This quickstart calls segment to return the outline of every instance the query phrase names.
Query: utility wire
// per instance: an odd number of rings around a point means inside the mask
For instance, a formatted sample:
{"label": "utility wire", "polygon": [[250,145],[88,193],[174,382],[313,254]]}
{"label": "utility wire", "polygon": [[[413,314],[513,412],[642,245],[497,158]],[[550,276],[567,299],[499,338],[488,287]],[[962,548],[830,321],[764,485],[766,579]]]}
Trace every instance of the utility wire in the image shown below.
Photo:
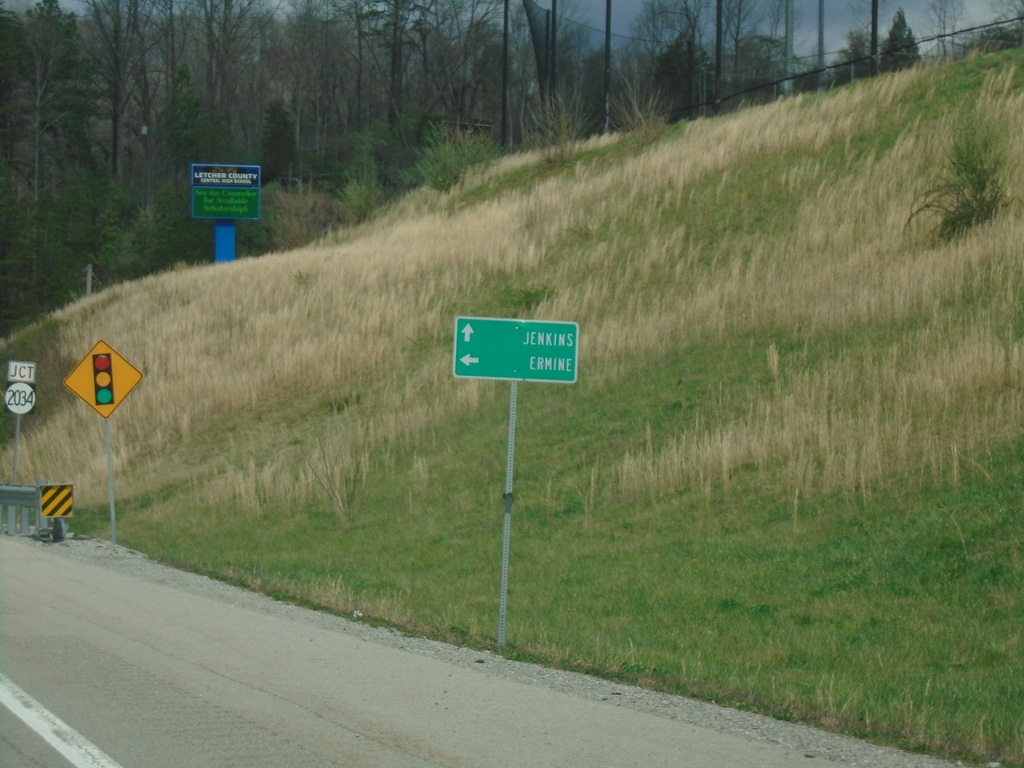
{"label": "utility wire", "polygon": [[[836,70],[871,61],[873,56],[869,55],[835,63],[822,68],[811,69],[786,77],[773,80],[757,85],[740,89],[720,98],[718,102],[726,102],[752,93],[761,92],[784,83],[822,75],[832,70]],[[989,29],[1024,22],[1024,16],[1015,17],[929,37],[915,42],[917,46],[963,35],[967,35]],[[701,103],[688,105],[678,111],[685,114],[714,107],[714,102],[706,100]],[[898,49],[889,53],[896,54],[906,51]]]}
{"label": "utility wire", "polygon": [[[1024,15],[1011,18],[931,36],[916,41],[918,45],[937,41],[942,39],[971,33],[1024,20]],[[601,36],[605,35],[605,30],[597,28],[569,17],[560,17],[559,23],[573,26]],[[646,38],[612,32],[611,37],[626,41],[642,43],[649,45],[659,45],[662,41],[651,38]],[[844,49],[824,52],[826,56],[835,56],[843,53]],[[826,66],[824,70],[838,66],[848,65],[851,61]],[[799,77],[804,75],[796,75],[793,77]]]}

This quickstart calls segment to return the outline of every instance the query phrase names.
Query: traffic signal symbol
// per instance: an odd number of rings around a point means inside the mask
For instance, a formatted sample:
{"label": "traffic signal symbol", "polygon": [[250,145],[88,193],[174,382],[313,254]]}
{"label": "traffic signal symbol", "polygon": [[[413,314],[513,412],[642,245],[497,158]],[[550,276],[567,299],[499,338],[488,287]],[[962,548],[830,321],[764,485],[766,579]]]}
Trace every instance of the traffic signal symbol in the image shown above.
{"label": "traffic signal symbol", "polygon": [[64,380],[65,386],[103,417],[107,419],[143,378],[143,374],[104,342],[99,340]]}
{"label": "traffic signal symbol", "polygon": [[114,401],[114,397],[111,356],[107,354],[92,354],[95,397],[95,405],[109,405]]}

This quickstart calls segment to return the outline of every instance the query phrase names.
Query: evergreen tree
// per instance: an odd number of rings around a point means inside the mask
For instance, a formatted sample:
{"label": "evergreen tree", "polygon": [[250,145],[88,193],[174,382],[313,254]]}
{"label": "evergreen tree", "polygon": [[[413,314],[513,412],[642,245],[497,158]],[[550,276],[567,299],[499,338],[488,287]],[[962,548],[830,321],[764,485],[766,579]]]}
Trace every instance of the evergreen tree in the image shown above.
{"label": "evergreen tree", "polygon": [[262,179],[264,183],[288,179],[290,175],[289,170],[296,158],[295,130],[294,124],[283,103],[279,100],[275,100],[268,106],[262,139]]}
{"label": "evergreen tree", "polygon": [[62,185],[46,188],[33,209],[28,236],[33,257],[32,288],[37,297],[41,311],[49,312],[84,294],[84,272],[87,264],[95,263],[102,236],[102,212],[113,185],[112,177],[104,170],[69,165]]}
{"label": "evergreen tree", "polygon": [[836,64],[832,70],[835,84],[841,84],[868,77],[871,73],[871,64],[870,41],[867,32],[858,29],[848,31],[846,35],[847,46],[839,52]]}
{"label": "evergreen tree", "polygon": [[171,175],[173,179],[187,178],[190,163],[208,161],[212,159],[202,156],[205,150],[203,139],[203,109],[201,100],[196,92],[192,77],[188,68],[183,66],[176,73],[172,81],[167,106],[161,116],[164,137],[171,167]]}
{"label": "evergreen tree", "polygon": [[22,77],[27,89],[26,102],[31,122],[32,158],[32,193],[37,200],[50,185],[60,185],[66,177],[70,164],[93,165],[88,129],[90,119],[96,115],[95,94],[91,86],[91,74],[88,61],[82,54],[76,16],[73,12],[64,12],[56,0],[42,0],[25,14],[27,54]]}
{"label": "evergreen tree", "polygon": [[684,31],[679,33],[670,45],[655,57],[653,77],[654,84],[659,91],[670,95],[673,101],[673,114],[677,116],[692,117],[696,116],[702,103],[706,101],[709,78],[708,73],[713,72],[713,65],[707,52],[696,43],[694,36]]}
{"label": "evergreen tree", "polygon": [[31,281],[31,261],[24,246],[23,239],[27,230],[25,219],[25,207],[19,199],[18,188],[24,189],[23,175],[20,179],[13,165],[18,159],[19,140],[25,132],[24,114],[17,99],[27,52],[23,27],[18,17],[4,8],[0,0],[0,338],[14,329],[20,319],[35,312]]}
{"label": "evergreen tree", "polygon": [[39,307],[35,306],[35,297],[32,287],[32,264],[23,242],[26,232],[25,209],[16,196],[11,171],[0,154],[0,337],[5,336],[16,327],[18,321],[39,311]]}
{"label": "evergreen tree", "polygon": [[115,231],[109,232],[100,259],[103,272],[113,280],[132,279],[170,268],[179,263],[197,264],[212,262],[214,255],[213,222],[191,218],[188,194],[169,183],[158,190],[153,204],[142,210],[133,225],[119,233]]}
{"label": "evergreen tree", "polygon": [[889,72],[912,67],[920,61],[920,55],[918,45],[915,37],[905,18],[904,10],[900,8],[896,14],[886,39],[881,47],[880,56],[880,71]]}
{"label": "evergreen tree", "polygon": [[15,97],[21,81],[20,72],[24,70],[27,52],[23,28],[19,18],[4,8],[3,0],[0,0],[0,155],[10,162],[14,159],[14,150],[17,135],[24,131],[24,114]]}

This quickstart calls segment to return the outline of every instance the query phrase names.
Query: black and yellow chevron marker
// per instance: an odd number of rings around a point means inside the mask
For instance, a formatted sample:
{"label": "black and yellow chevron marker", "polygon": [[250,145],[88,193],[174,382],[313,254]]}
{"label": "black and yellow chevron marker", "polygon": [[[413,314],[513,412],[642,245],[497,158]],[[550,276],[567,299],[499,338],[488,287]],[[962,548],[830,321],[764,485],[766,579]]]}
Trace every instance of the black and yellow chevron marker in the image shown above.
{"label": "black and yellow chevron marker", "polygon": [[69,517],[73,515],[73,486],[69,484],[62,485],[39,485],[40,495],[40,509],[42,517]]}

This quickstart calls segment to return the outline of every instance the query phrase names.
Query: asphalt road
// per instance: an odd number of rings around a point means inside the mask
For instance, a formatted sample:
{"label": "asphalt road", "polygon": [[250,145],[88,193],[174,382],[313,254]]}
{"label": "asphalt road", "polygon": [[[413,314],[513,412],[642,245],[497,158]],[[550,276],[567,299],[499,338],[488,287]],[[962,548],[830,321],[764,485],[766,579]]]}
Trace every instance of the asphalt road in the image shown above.
{"label": "asphalt road", "polygon": [[[807,729],[794,732],[752,715],[690,716],[690,704],[592,679],[514,663],[489,654],[434,644],[283,604],[189,574],[177,572],[105,543],[42,544],[23,537],[0,536],[0,673],[123,768],[261,768],[475,766],[654,766],[734,768],[816,767],[843,764],[893,766],[941,764]],[[70,764],[4,707],[0,705],[0,765],[10,768],[66,768]]]}

